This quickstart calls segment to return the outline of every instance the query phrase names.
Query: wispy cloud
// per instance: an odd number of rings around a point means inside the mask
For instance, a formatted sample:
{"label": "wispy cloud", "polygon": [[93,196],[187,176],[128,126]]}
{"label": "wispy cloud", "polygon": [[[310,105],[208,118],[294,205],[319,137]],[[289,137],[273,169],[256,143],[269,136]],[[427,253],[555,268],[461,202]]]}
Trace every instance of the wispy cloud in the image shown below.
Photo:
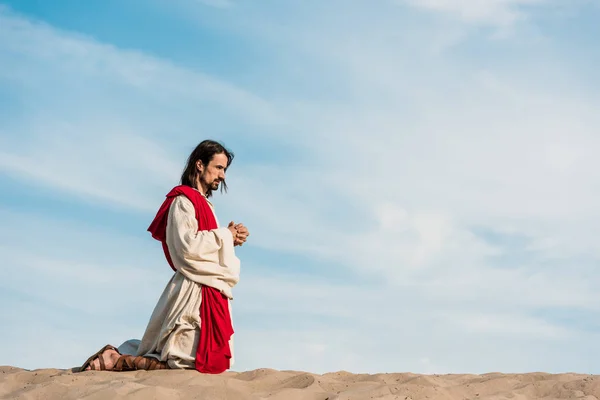
{"label": "wispy cloud", "polygon": [[[69,192],[126,206],[144,209],[155,206],[147,203],[148,188],[159,187],[177,177],[183,165],[173,162],[173,150],[164,148],[163,143],[176,141],[205,123],[194,126],[195,120],[218,110],[224,115],[231,113],[248,123],[265,126],[276,123],[277,117],[267,102],[226,82],[134,51],[120,50],[84,37],[59,31],[41,23],[31,22],[0,8],[0,58],[7,60],[0,74],[0,81],[6,85],[8,98],[26,105],[28,111],[4,122],[0,128],[3,132],[0,166],[5,172],[39,183],[45,183]],[[141,99],[152,97],[152,104],[163,111],[158,112]],[[194,144],[186,143],[185,152]],[[195,115],[190,119],[181,115]]]}
{"label": "wispy cloud", "polygon": [[428,10],[444,13],[448,13],[468,22],[485,23],[503,25],[514,23],[517,20],[523,18],[526,14],[523,9],[532,6],[547,4],[551,2],[547,0],[405,0],[405,2],[411,5]]}

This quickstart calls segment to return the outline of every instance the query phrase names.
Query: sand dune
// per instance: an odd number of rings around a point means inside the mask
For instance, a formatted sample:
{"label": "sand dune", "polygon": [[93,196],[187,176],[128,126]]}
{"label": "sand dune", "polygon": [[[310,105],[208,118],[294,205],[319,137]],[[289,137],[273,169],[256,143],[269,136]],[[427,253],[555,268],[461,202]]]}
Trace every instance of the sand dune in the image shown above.
{"label": "sand dune", "polygon": [[240,373],[230,372],[217,376],[200,374],[194,371],[142,371],[119,373],[93,371],[75,374],[72,370],[47,369],[30,371],[12,367],[0,367],[0,399],[130,399],[134,400],[161,399],[270,399],[293,400],[299,399],[322,400],[400,399],[404,400],[433,399],[463,400],[468,399],[594,399],[600,398],[600,376],[573,374],[550,374],[544,373],[510,374],[494,373],[479,375],[420,375],[408,373],[375,374],[371,375],[340,372],[321,375],[302,372],[262,369]]}

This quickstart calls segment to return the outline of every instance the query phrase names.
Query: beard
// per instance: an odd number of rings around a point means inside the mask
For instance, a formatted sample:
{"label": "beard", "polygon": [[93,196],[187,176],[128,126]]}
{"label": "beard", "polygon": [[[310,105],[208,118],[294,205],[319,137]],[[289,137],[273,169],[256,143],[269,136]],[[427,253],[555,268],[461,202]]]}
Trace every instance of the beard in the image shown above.
{"label": "beard", "polygon": [[213,181],[213,182],[210,186],[211,189],[213,190],[217,190],[219,186],[220,181],[216,180],[217,181]]}

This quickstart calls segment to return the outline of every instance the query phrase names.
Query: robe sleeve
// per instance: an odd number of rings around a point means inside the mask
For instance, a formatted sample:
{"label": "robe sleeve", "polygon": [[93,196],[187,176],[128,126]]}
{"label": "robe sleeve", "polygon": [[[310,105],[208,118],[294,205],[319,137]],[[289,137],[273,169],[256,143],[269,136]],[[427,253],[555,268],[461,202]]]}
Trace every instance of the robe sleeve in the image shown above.
{"label": "robe sleeve", "polygon": [[228,284],[229,288],[234,286],[239,279],[240,261],[235,255],[233,237],[230,231],[226,226],[208,231],[198,231],[198,225],[195,215],[194,207],[191,201],[184,196],[177,196],[170,207],[167,224],[166,239],[168,249],[176,269],[191,280],[206,284],[213,279],[217,279]]}

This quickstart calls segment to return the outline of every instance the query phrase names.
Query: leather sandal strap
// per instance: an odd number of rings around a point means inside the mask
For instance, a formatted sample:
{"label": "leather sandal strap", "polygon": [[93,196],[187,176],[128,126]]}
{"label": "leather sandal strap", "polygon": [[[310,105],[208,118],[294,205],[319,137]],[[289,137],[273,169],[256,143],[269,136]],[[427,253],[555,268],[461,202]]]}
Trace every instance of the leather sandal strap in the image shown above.
{"label": "leather sandal strap", "polygon": [[106,371],[106,366],[104,361],[103,356],[104,353],[101,353],[98,357],[98,358],[100,365],[100,370],[104,371],[105,369]]}
{"label": "leather sandal strap", "polygon": [[130,355],[121,355],[115,364],[115,367],[112,369],[115,371],[127,371],[131,370],[130,365],[128,362],[131,357]]}
{"label": "leather sandal strap", "polygon": [[167,369],[169,368],[166,362],[162,362],[152,357],[139,356],[125,355],[121,355],[115,364],[113,371],[123,371],[146,370],[152,370]]}
{"label": "leather sandal strap", "polygon": [[134,364],[136,369],[139,370],[146,370],[147,368],[147,361],[146,363],[147,358],[142,356],[138,356],[133,360],[133,364]]}

